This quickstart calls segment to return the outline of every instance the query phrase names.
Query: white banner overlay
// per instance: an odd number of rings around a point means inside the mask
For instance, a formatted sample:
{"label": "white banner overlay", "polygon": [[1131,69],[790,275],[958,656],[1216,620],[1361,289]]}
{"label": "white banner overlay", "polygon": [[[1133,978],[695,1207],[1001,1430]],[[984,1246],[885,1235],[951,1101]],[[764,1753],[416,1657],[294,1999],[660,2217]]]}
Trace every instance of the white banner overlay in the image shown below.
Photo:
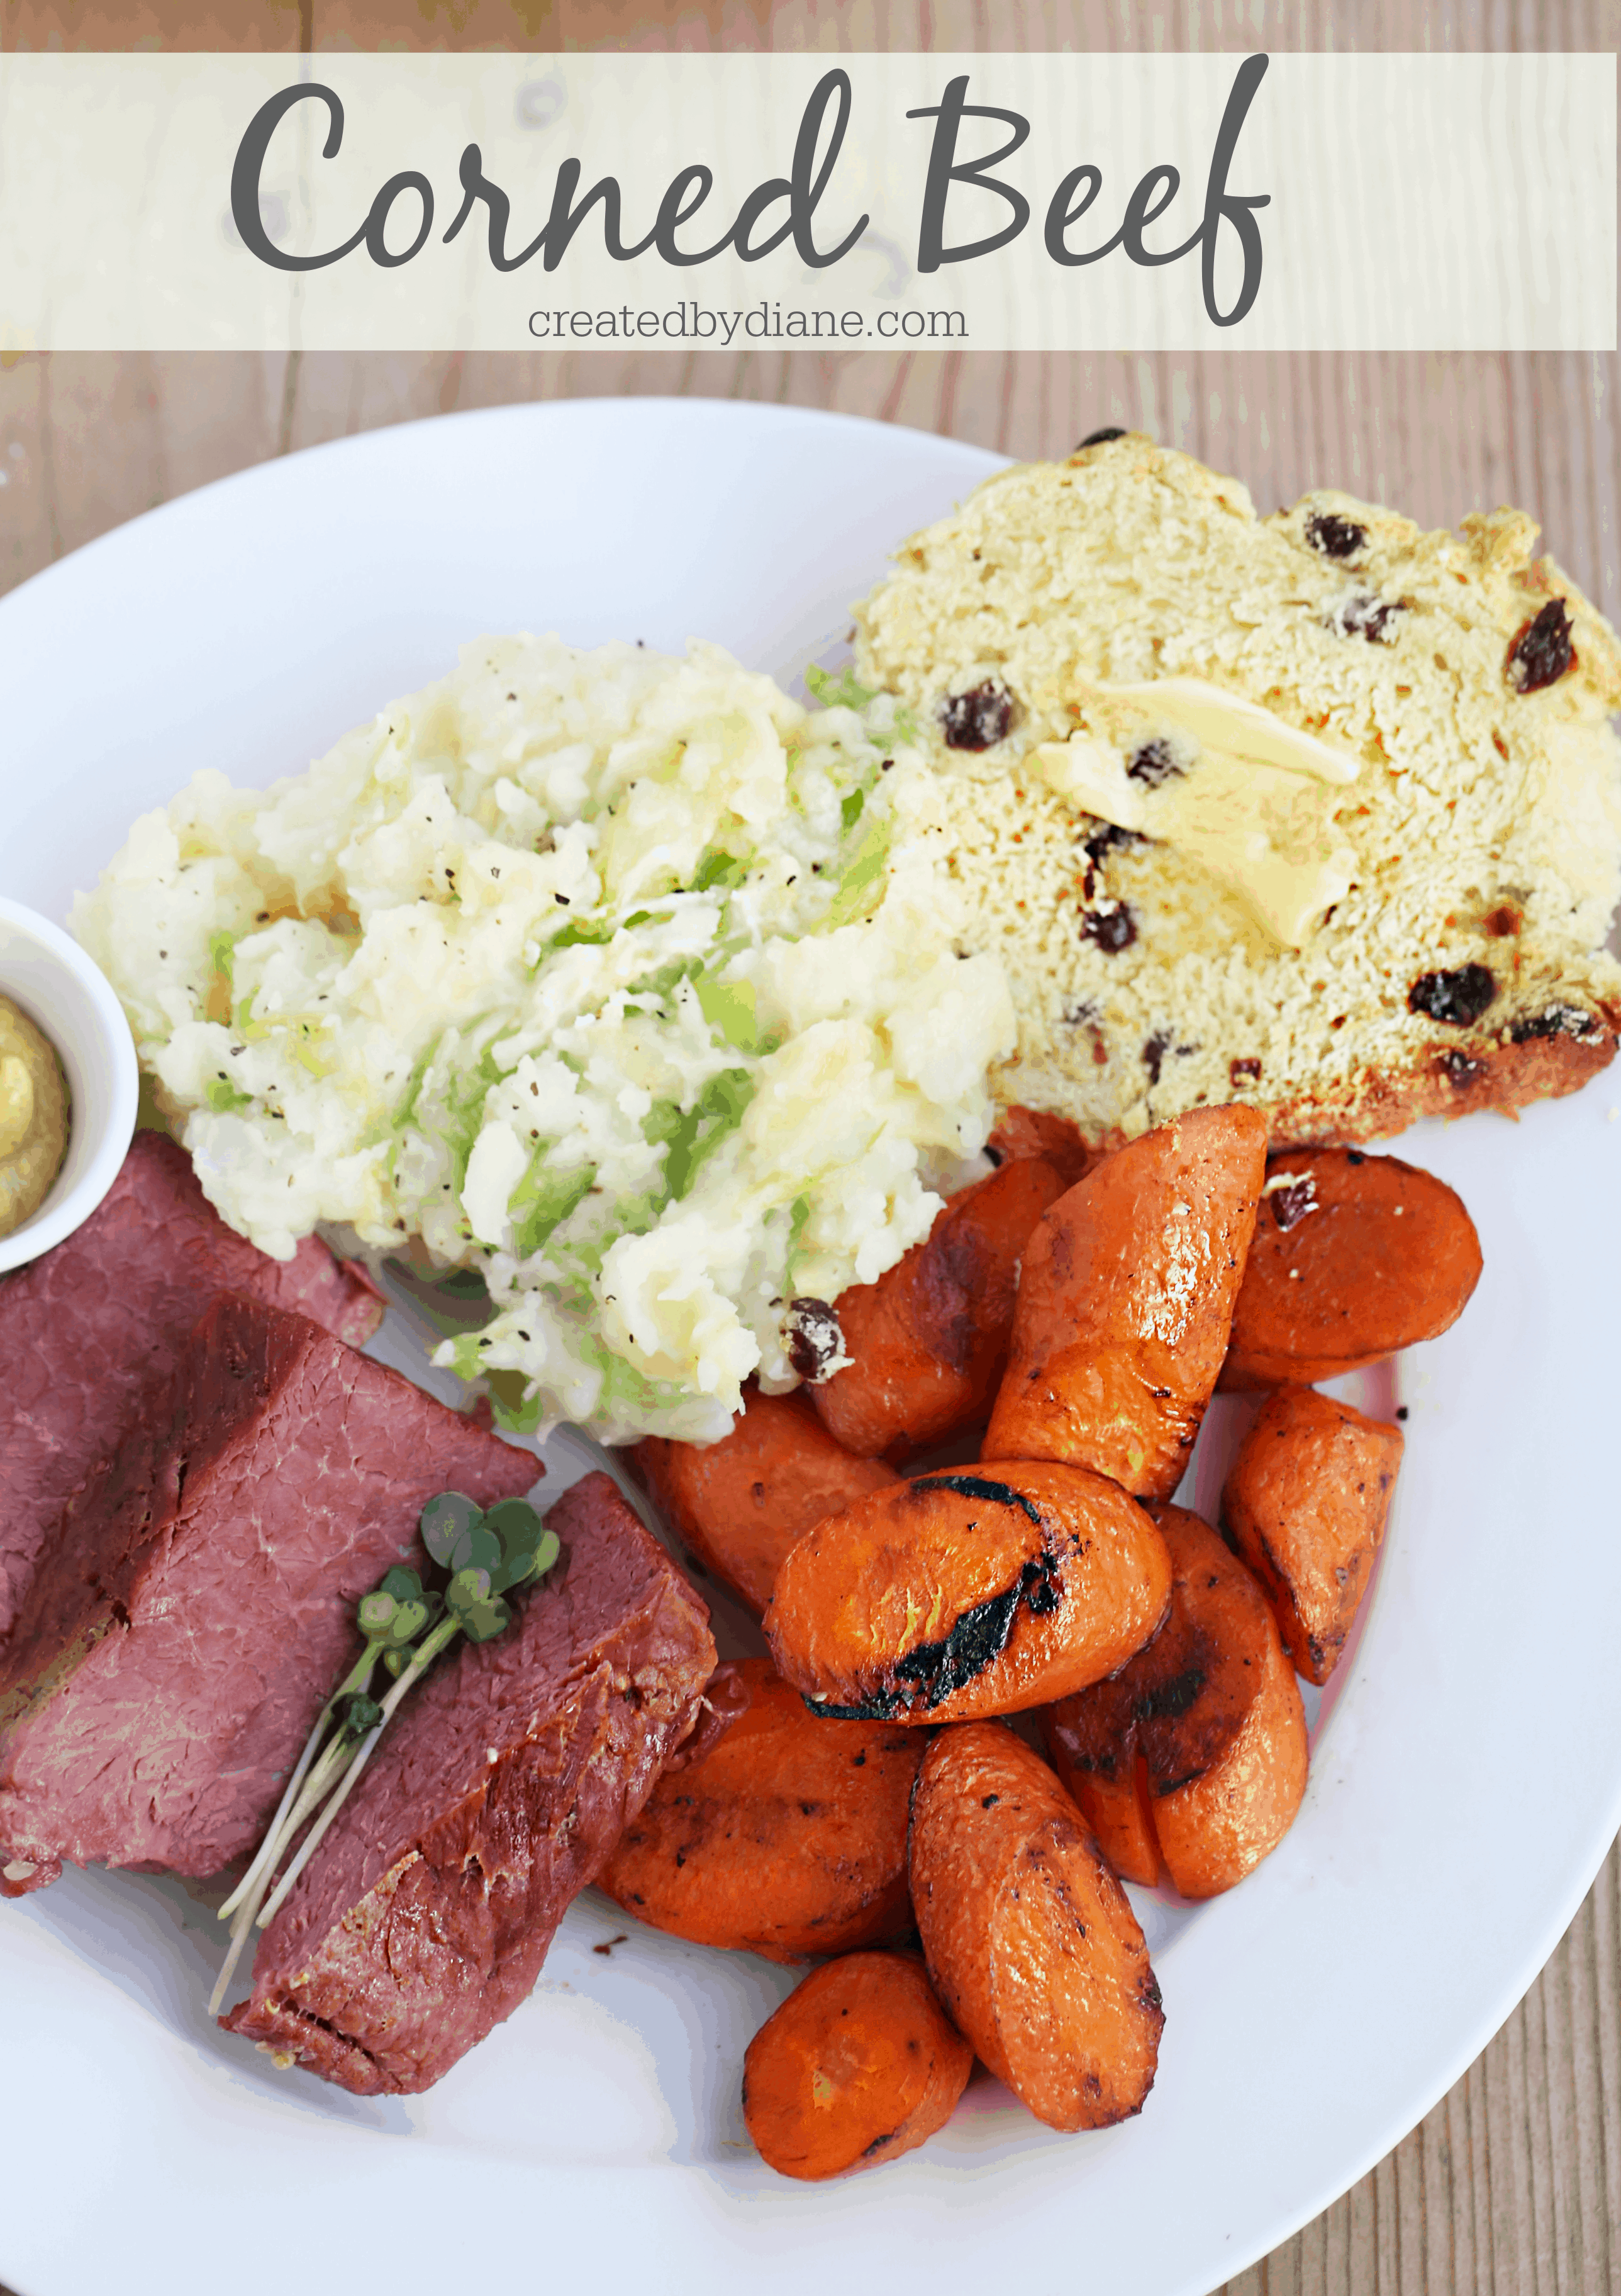
{"label": "white banner overlay", "polygon": [[823,348],[828,349],[1613,349],[1617,344],[1616,59],[1607,54],[969,55],[107,55],[0,54],[0,349]]}

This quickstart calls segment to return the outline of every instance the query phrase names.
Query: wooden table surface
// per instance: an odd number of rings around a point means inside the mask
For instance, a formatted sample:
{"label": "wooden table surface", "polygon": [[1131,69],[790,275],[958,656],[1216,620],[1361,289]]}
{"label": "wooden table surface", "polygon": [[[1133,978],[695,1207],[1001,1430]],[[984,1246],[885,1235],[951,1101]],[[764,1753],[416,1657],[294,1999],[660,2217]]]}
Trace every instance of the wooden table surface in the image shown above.
{"label": "wooden table surface", "polygon": [[[741,354],[79,356],[0,361],[0,589],[134,514],[244,465],[376,425],[505,402],[603,394],[676,393],[828,407],[943,432],[1025,458],[1060,455],[1101,423],[1132,424],[1246,480],[1264,512],[1314,486],[1339,485],[1438,526],[1509,500],[1538,516],[1554,554],[1614,619],[1621,619],[1621,361],[1615,357]],[[1569,1931],[1531,1990],[1464,2078],[1380,2166],[1300,2234],[1227,2285],[1235,2296],[1617,2296],[1621,2290],[1621,1865],[1614,1849]],[[242,0],[220,21],[221,0],[0,0],[0,44],[7,47],[497,45],[551,50],[602,45],[815,48],[1615,48],[1621,44],[1621,0],[1484,0],[1405,7],[1395,0],[1106,0],[1023,7],[985,0],[798,0],[786,8],[703,0],[633,24],[605,0],[408,0],[382,15],[379,0]],[[1580,1761],[1550,1717],[1527,1719],[1548,1734],[1550,1760]],[[1332,2000],[1325,1995],[1324,2079],[1332,2080]]]}

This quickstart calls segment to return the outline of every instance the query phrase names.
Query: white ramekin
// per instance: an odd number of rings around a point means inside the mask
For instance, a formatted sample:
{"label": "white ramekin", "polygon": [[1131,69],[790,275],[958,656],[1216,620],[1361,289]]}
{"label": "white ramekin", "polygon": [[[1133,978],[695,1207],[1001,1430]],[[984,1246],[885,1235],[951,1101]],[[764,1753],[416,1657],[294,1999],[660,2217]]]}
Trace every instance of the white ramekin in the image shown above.
{"label": "white ramekin", "polygon": [[138,1095],[138,1065],[129,1027],[116,996],[100,970],[68,933],[23,905],[0,898],[0,989],[51,1039],[61,1059],[70,1096],[70,1131],[65,1161],[46,1199],[29,1221],[0,1241],[0,1272],[21,1266],[45,1252],[80,1226],[102,1201],[123,1162],[135,1128]]}

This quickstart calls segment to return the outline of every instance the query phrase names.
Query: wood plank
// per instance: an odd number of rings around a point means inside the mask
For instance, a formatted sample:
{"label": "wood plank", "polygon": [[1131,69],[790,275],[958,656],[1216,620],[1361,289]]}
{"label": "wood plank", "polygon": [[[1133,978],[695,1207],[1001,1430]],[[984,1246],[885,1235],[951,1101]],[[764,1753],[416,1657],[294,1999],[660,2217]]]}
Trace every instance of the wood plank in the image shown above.
{"label": "wood plank", "polygon": [[684,394],[828,407],[938,430],[1023,458],[1062,455],[1092,429],[1113,422],[1141,427],[1244,479],[1264,514],[1314,487],[1336,484],[1398,505],[1425,526],[1453,525],[1468,511],[1513,500],[1540,518],[1555,558],[1615,618],[1621,618],[1621,364],[1612,356],[1107,354],[1046,357],[989,353],[625,352],[256,356],[209,354],[24,357],[0,369],[0,461],[12,455],[0,525],[0,578],[9,585],[143,508],[263,456],[389,422],[466,408],[572,396]]}
{"label": "wood plank", "polygon": [[0,51],[129,51],[140,49],[294,52],[309,45],[309,0],[0,0]]}

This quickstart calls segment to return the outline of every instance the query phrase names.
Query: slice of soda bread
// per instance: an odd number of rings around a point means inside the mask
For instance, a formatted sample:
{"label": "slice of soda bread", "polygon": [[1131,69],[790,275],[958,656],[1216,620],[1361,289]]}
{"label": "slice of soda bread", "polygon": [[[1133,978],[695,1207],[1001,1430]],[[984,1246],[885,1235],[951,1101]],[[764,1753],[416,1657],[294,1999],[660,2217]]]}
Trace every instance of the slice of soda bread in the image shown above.
{"label": "slice of soda bread", "polygon": [[1354,1140],[1394,1132],[1421,1114],[1518,1105],[1574,1089],[1613,1057],[1621,1024],[1621,970],[1602,947],[1621,885],[1621,750],[1608,714],[1621,706],[1621,644],[1512,509],[1469,517],[1455,537],[1329,491],[1259,520],[1244,487],[1133,433],[1050,463],[1011,467],[900,551],[896,570],[857,611],[857,676],[913,704],[937,771],[921,782],[908,820],[966,897],[970,945],[1003,956],[1019,1017],[1019,1047],[996,1079],[1003,1101],[1067,1117],[1090,1143],[1118,1142],[1194,1106],[1240,1098],[1264,1110],[1276,1143]]}

